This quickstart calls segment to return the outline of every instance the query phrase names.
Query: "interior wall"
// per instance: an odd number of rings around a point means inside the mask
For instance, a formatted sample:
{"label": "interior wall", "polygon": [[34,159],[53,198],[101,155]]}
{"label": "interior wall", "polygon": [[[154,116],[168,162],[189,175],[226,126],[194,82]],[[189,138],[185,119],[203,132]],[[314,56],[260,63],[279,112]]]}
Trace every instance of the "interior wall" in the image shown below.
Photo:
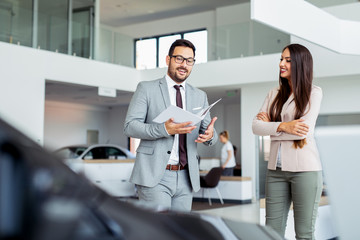
{"label": "interior wall", "polygon": [[242,86],[241,91],[241,138],[242,148],[241,157],[242,171],[242,175],[251,177],[253,181],[253,196],[255,197],[256,190],[257,168],[257,160],[258,149],[256,148],[257,144],[257,139],[258,137],[253,134],[252,129],[252,121],[258,112],[261,107],[268,92],[273,88],[277,86],[277,82],[273,82],[252,84]]}
{"label": "interior wall", "polygon": [[21,131],[40,144],[43,144],[44,136],[44,117],[45,95],[45,79],[57,81],[99,87],[103,87],[128,91],[134,91],[140,79],[140,73],[136,69],[91,60],[37,49],[0,42],[0,64],[1,68],[0,75],[0,117]]}
{"label": "interior wall", "polygon": [[60,102],[46,101],[45,106],[44,139],[44,146],[50,150],[54,150],[66,146],[80,144],[87,144],[87,130],[99,130],[99,144],[108,143],[119,145],[126,148],[128,139],[123,132],[123,128],[128,106],[104,107],[99,107],[69,103]]}
{"label": "interior wall", "polygon": [[353,114],[333,114],[329,115],[325,114],[320,115],[317,122],[317,126],[326,126],[345,125],[356,125],[360,124],[360,113],[357,113]]}
{"label": "interior wall", "polygon": [[138,38],[149,37],[158,35],[169,34],[177,32],[186,31],[194,29],[205,28],[213,28],[215,25],[215,14],[213,10],[205,12],[169,18],[164,20],[158,20],[146,22],[144,23],[134,24],[117,28],[113,28],[118,32],[127,35],[133,38]]}
{"label": "interior wall", "polygon": [[[198,152],[199,156],[202,158],[219,158],[220,156],[219,151],[221,148],[222,144],[218,141],[218,142],[211,146],[206,146],[202,144],[197,144]],[[211,118],[216,117],[218,117],[218,120],[216,121],[214,126],[218,134],[223,130],[220,129],[223,129],[225,124],[225,118],[224,109],[224,105],[219,103],[218,102],[211,110],[210,115],[211,113]]]}
{"label": "interior wall", "polygon": [[54,150],[65,146],[81,144],[87,144],[87,130],[97,130],[99,133],[99,143],[107,143],[109,136],[109,118],[110,112],[108,108],[105,108],[90,106],[68,103],[46,101],[45,106],[44,137],[44,146],[50,150]]}
{"label": "interior wall", "polygon": [[126,148],[128,148],[128,137],[124,134],[123,130],[126,116],[128,108],[128,106],[115,106],[117,107],[112,107],[109,111],[109,121],[108,130],[109,128],[108,134],[108,138],[111,143],[114,143]]}
{"label": "interior wall", "polygon": [[360,76],[355,76],[348,78],[344,77],[340,77],[324,79],[319,79],[315,80],[315,84],[319,85],[323,91],[323,99],[321,109],[321,114],[341,114],[360,113],[360,96],[359,92],[360,90]]}
{"label": "interior wall", "polygon": [[229,104],[225,105],[225,117],[226,115],[225,121],[224,130],[227,130],[229,133],[230,139],[229,139],[233,145],[237,147],[237,152],[235,158],[237,163],[241,165],[241,118],[240,120],[241,114],[241,109],[240,102],[236,104]]}
{"label": "interior wall", "polygon": [[45,92],[45,79],[43,75],[43,71],[40,66],[43,62],[42,56],[33,54],[34,50],[26,47],[21,47],[0,42],[0,64],[1,68],[0,75],[0,117],[40,144],[43,144],[43,135],[44,117],[43,119]]}
{"label": "interior wall", "polygon": [[[341,19],[351,20],[356,21],[360,21],[360,15],[359,13],[360,9],[360,5],[358,0],[334,0],[332,1],[337,1],[337,4],[343,4],[341,5],[340,5],[329,7],[324,8],[325,11],[336,16],[337,17]],[[317,0],[315,1],[323,2],[325,2],[321,0]],[[345,1],[350,3],[346,4]],[[317,3],[316,6],[318,6]]]}
{"label": "interior wall", "polygon": [[[230,139],[233,145],[237,146],[238,150],[236,157],[236,162],[240,164],[241,162],[241,154],[240,150],[241,146],[240,131],[240,99],[238,103],[228,104],[224,104],[220,102],[214,106],[211,110],[211,118],[216,117],[218,118],[215,124],[215,128],[218,134],[225,130],[229,131]],[[221,149],[223,145],[219,140],[214,146],[209,147],[202,144],[198,144],[198,152],[201,158],[221,158]]]}

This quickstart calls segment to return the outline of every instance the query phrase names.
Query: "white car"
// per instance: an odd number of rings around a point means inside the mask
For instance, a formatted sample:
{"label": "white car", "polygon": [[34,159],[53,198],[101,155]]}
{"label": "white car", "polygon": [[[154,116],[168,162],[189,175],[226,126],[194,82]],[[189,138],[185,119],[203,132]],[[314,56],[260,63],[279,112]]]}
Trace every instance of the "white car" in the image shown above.
{"label": "white car", "polygon": [[126,197],[135,195],[135,188],[134,184],[130,183],[129,180],[134,164],[135,159],[135,155],[125,148],[111,144],[97,144],[92,146],[80,145],[75,145],[61,148],[55,152],[73,171],[84,174],[89,180],[110,194],[116,197]]}

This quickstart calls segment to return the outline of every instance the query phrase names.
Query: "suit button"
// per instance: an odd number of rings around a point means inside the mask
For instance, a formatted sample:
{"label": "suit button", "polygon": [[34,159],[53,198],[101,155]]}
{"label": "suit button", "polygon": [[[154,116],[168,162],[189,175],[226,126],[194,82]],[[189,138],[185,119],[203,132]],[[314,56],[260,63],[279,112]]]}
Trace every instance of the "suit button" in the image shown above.
{"label": "suit button", "polygon": [[167,151],[167,154],[171,154],[171,151]]}

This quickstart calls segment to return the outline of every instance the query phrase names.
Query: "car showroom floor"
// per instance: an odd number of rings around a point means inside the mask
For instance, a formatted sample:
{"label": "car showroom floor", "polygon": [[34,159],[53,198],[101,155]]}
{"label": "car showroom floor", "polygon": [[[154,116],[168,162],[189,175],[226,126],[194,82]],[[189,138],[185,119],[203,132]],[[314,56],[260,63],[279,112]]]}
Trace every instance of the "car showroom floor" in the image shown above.
{"label": "car showroom floor", "polygon": [[[230,203],[226,203],[222,204],[218,202],[212,202],[211,207],[207,201],[193,201],[192,212],[196,213],[209,215],[223,218],[235,221],[239,221],[260,224],[260,205],[259,201],[252,203],[240,204]],[[119,200],[130,202],[140,207],[144,207],[150,210],[165,210],[149,204],[147,205],[140,204],[137,199],[133,198],[119,198]]]}
{"label": "car showroom floor", "polygon": [[226,204],[222,205],[219,203],[213,203],[213,206],[210,207],[208,202],[193,202],[193,211],[198,213],[211,215],[220,217],[236,221],[240,221],[254,223],[260,223],[260,206],[259,202],[254,203],[242,204]]}

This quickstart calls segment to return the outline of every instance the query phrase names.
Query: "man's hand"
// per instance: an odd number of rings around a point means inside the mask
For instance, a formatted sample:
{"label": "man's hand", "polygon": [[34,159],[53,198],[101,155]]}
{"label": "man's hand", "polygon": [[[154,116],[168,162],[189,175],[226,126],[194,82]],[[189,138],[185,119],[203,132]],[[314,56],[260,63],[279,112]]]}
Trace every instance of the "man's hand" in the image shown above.
{"label": "man's hand", "polygon": [[199,134],[198,138],[195,141],[195,142],[200,143],[206,142],[213,138],[214,130],[214,124],[217,119],[217,117],[214,117],[211,121],[207,128],[207,129],[203,134]]}
{"label": "man's hand", "polygon": [[197,127],[195,126],[188,126],[192,123],[191,122],[179,123],[174,123],[174,119],[172,118],[169,119],[169,120],[165,122],[165,127],[167,131],[170,135],[179,134],[185,134],[190,133]]}

